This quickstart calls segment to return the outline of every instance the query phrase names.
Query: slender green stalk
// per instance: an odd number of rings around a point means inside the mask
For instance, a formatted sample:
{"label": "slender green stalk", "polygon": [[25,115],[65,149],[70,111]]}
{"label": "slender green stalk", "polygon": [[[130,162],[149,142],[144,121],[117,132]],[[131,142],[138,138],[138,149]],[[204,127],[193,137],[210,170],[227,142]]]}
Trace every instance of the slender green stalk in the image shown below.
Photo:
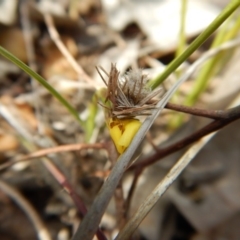
{"label": "slender green stalk", "polygon": [[181,8],[181,12],[180,25],[179,38],[178,47],[176,53],[176,57],[180,56],[184,51],[186,47],[186,42],[185,25],[186,20],[187,4],[187,0],[181,0],[181,4],[182,4]]}
{"label": "slender green stalk", "polygon": [[57,99],[63,104],[66,108],[77,120],[80,124],[82,127],[84,124],[84,123],[80,118],[78,113],[70,103],[63,97],[42,77],[30,68],[20,60],[13,55],[4,48],[0,46],[0,54],[12,62],[24,71],[30,76],[36,80],[41,84]]}
{"label": "slender green stalk", "polygon": [[197,37],[190,45],[185,51],[184,53],[175,59],[170,63],[162,74],[150,82],[150,84],[152,88],[153,89],[157,88],[165,79],[183,63],[199,46],[203,44],[218,27],[240,6],[240,0],[232,0],[223,10],[215,20]]}
{"label": "slender green stalk", "polygon": [[240,16],[238,12],[237,15],[238,15],[236,21],[235,19],[235,23],[231,30],[227,32],[225,36],[224,35],[224,40],[225,42],[233,38],[239,33],[240,25]]}
{"label": "slender green stalk", "polygon": [[85,123],[85,136],[86,142],[89,142],[93,133],[95,126],[95,121],[98,109],[98,103],[97,101],[98,99],[96,94],[94,94],[91,101],[88,106],[88,112],[89,114],[86,122]]}
{"label": "slender green stalk", "polygon": [[[221,52],[218,58],[222,60],[218,62],[216,67],[216,71],[221,71],[226,65],[229,61],[233,55],[234,53],[234,49],[229,50],[231,51],[226,51],[222,53]],[[226,42],[234,38],[239,34],[240,28],[240,15],[236,13],[238,15],[235,21],[235,23],[232,27],[226,34],[224,40],[224,42]]]}
{"label": "slender green stalk", "polygon": [[[198,98],[200,94],[200,93],[204,91],[215,69],[214,67],[219,59],[216,54],[216,56],[207,62],[198,75],[197,79],[195,79],[192,91],[191,91],[184,102],[187,106],[191,106],[195,103]],[[227,27],[227,23],[224,28],[221,29],[214,40],[212,44],[211,49],[220,45],[224,40],[224,36],[226,33]]]}
{"label": "slender green stalk", "polygon": [[[185,26],[186,20],[187,4],[187,0],[181,0],[181,9],[180,26],[179,37],[178,46],[175,57],[177,58],[178,57],[183,53],[186,48],[186,41]],[[177,90],[175,94],[173,96],[171,100],[174,103],[178,103],[179,101],[179,90]],[[168,125],[169,128],[170,126],[170,129],[174,129],[176,124],[175,123],[175,119],[176,119],[175,117],[171,119]],[[175,72],[176,77],[178,78],[181,76],[182,72],[180,69]]]}

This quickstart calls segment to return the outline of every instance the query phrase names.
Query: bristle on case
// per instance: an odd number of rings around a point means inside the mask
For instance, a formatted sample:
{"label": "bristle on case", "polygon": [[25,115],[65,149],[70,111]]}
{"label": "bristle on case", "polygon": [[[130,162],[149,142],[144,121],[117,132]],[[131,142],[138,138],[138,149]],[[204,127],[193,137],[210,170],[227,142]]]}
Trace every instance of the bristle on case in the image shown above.
{"label": "bristle on case", "polygon": [[[117,151],[121,154],[127,149],[131,142],[141,125],[141,121],[137,118],[140,116],[150,115],[153,108],[154,110],[157,101],[152,99],[163,91],[159,89],[153,91],[148,85],[148,79],[146,75],[144,75],[140,69],[136,70],[131,70],[125,74],[121,78],[119,77],[120,73],[116,68],[116,65],[112,64],[111,69],[109,75],[102,67],[96,68],[103,81],[107,87],[105,91],[105,101],[101,105],[106,109],[105,114],[107,126],[109,130],[112,139],[116,147]],[[108,81],[105,80],[101,73],[99,69],[108,76]]]}
{"label": "bristle on case", "polygon": [[[155,108],[156,102],[153,98],[163,92],[162,89],[157,89],[153,91],[147,84],[149,80],[148,81],[147,75],[143,74],[141,69],[131,70],[125,74],[121,78],[119,77],[120,73],[116,68],[116,65],[112,63],[111,68],[109,75],[102,67],[96,69],[107,87],[107,94],[106,101],[110,100],[110,108],[106,107],[108,109],[109,117],[114,118],[135,118],[139,116],[145,116],[151,114],[151,110]],[[107,75],[108,81],[105,80],[101,73],[99,69]]]}

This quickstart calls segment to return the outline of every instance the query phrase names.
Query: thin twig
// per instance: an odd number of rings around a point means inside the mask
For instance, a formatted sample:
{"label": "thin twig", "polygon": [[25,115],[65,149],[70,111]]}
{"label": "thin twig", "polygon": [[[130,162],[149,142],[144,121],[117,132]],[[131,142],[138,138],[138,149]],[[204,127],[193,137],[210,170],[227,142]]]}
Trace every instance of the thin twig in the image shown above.
{"label": "thin twig", "polygon": [[105,144],[104,143],[86,144],[80,143],[78,144],[74,144],[62,145],[55,147],[44,149],[39,150],[35,152],[29,154],[16,160],[6,162],[6,163],[0,165],[0,170],[2,170],[11,166],[17,163],[30,160],[33,159],[43,157],[49,154],[64,152],[75,151],[79,151],[85,149],[103,149],[105,148]]}
{"label": "thin twig", "polygon": [[122,181],[120,181],[115,191],[114,197],[115,199],[116,217],[117,222],[117,226],[119,230],[125,225],[126,221],[126,217],[124,213],[125,213],[125,203],[124,199],[123,190]]}
{"label": "thin twig", "polygon": [[[29,0],[25,1],[22,1],[20,7],[21,21],[26,50],[27,55],[28,63],[29,66],[32,70],[37,72],[38,67],[37,66],[35,53],[32,26],[29,17],[29,9],[30,11],[29,4]],[[35,94],[39,88],[39,83],[36,81],[31,77],[31,84],[34,96],[33,106],[34,106],[36,117],[38,119],[37,124],[38,132],[40,135],[44,133],[44,127],[42,122],[41,119],[40,102],[40,98],[39,94]]]}
{"label": "thin twig", "polygon": [[0,189],[14,201],[19,205],[19,206],[25,213],[31,221],[37,233],[38,237],[39,240],[50,240],[52,239],[50,234],[47,228],[44,223],[41,219],[37,212],[32,206],[24,197],[20,192],[8,184],[1,180],[0,181]]}
{"label": "thin twig", "polygon": [[167,147],[162,149],[158,149],[158,151],[151,156],[143,160],[132,165],[128,170],[132,170],[136,168],[144,168],[155,163],[155,162],[159,161],[168,155],[173,153],[197,141],[204,136],[220,129],[224,127],[234,121],[240,118],[240,105],[238,106],[221,112],[222,119],[216,120],[210,123],[194,133],[175,143]]}
{"label": "thin twig", "polygon": [[210,110],[195,108],[182,105],[175,104],[171,103],[166,103],[168,104],[164,107],[167,109],[170,109],[176,111],[186,113],[193,115],[209,118],[214,119],[224,119],[226,116],[226,110]]}
{"label": "thin twig", "polygon": [[28,1],[26,1],[22,3],[20,7],[21,19],[21,23],[23,28],[23,32],[25,43],[26,50],[28,61],[28,63],[32,70],[37,71],[37,67],[35,53],[33,42],[33,32],[31,28],[32,28],[29,18],[29,10]]}
{"label": "thin twig", "polygon": [[96,84],[86,73],[76,61],[73,57],[69,52],[68,50],[61,40],[61,39],[55,27],[54,22],[51,15],[48,13],[44,13],[43,16],[49,32],[51,38],[55,43],[58,48],[67,60],[71,65],[75,71],[79,74],[79,76],[83,78],[83,80],[89,83],[92,87],[96,88]]}

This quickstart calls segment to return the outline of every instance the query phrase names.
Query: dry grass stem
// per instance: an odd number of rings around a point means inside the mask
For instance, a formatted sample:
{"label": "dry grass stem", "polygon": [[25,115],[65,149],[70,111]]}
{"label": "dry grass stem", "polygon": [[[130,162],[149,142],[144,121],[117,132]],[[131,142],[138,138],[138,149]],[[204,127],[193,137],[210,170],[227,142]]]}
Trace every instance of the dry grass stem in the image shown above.
{"label": "dry grass stem", "polygon": [[11,166],[17,163],[30,160],[33,159],[43,157],[49,154],[65,152],[74,151],[79,151],[85,149],[103,149],[105,148],[105,144],[100,143],[90,144],[85,144],[79,143],[81,144],[73,144],[63,145],[46,149],[42,149],[35,152],[29,154],[16,160],[8,162],[5,163],[0,165],[0,170],[2,170]]}
{"label": "dry grass stem", "polygon": [[64,56],[74,69],[84,81],[88,82],[93,88],[96,88],[96,83],[92,80],[93,79],[86,74],[86,73],[76,61],[73,57],[69,52],[68,50],[61,40],[61,39],[55,27],[52,17],[49,13],[44,13],[44,18],[51,38]]}

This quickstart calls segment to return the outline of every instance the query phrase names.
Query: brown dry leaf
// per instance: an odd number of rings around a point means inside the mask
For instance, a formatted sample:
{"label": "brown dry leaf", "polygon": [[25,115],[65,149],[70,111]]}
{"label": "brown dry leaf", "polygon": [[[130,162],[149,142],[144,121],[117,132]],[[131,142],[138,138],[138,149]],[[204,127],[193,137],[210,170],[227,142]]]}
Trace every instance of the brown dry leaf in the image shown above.
{"label": "brown dry leaf", "polygon": [[79,15],[85,15],[89,13],[92,8],[97,7],[98,7],[99,3],[98,1],[94,0],[89,0],[87,1],[82,0],[78,1],[74,1],[76,2],[75,10],[77,7],[77,11],[81,14]]}
{"label": "brown dry leaf", "polygon": [[[55,76],[61,76],[62,78],[66,78],[74,80],[78,80],[78,75],[71,65],[70,65],[68,61],[59,50],[52,41],[49,45],[49,43],[45,44],[48,46],[44,46],[44,51],[46,55],[46,59],[45,57],[43,64],[44,64],[42,75],[47,79],[48,79]],[[78,49],[76,44],[74,40],[67,36],[63,36],[65,37],[61,37],[61,39],[71,55],[74,57],[76,57],[78,53]]]}
{"label": "brown dry leaf", "polygon": [[18,148],[19,144],[18,140],[17,139],[14,135],[8,134],[0,134],[0,152],[4,152],[12,150],[16,150]]}
{"label": "brown dry leaf", "polygon": [[9,28],[5,29],[1,29],[0,34],[0,45],[5,48],[14,55],[22,61],[25,62],[27,62],[27,56],[25,43],[24,38],[22,31],[18,28]]}
{"label": "brown dry leaf", "polygon": [[19,112],[20,110],[22,114],[22,118],[34,129],[38,129],[37,128],[38,123],[33,110],[32,107],[25,103],[16,103],[17,108],[18,106]]}
{"label": "brown dry leaf", "polygon": [[29,128],[37,130],[37,120],[36,118],[32,107],[26,103],[17,102],[17,101],[8,95],[5,95],[0,98],[0,101],[10,108],[13,107],[18,110],[16,113],[16,114],[20,114],[21,120],[25,122],[25,125],[31,127]]}

